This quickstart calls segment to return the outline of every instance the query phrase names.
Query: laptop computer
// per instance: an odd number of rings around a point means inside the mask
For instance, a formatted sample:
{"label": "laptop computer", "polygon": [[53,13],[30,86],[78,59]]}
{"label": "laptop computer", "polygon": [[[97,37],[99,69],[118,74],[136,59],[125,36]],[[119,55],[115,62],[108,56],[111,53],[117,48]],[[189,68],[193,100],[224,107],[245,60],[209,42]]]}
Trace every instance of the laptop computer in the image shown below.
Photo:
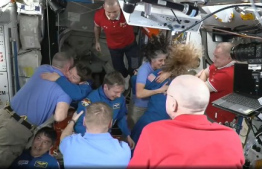
{"label": "laptop computer", "polygon": [[[253,75],[252,76],[253,71],[252,70],[248,70],[248,64],[244,64],[236,63],[234,67],[234,76],[233,93],[229,94],[214,101],[212,103],[213,106],[217,107],[236,114],[243,116],[249,117],[257,113],[260,113],[262,106],[262,79],[259,79],[259,84],[257,81],[257,84]],[[259,85],[258,89],[255,88],[256,85]]]}

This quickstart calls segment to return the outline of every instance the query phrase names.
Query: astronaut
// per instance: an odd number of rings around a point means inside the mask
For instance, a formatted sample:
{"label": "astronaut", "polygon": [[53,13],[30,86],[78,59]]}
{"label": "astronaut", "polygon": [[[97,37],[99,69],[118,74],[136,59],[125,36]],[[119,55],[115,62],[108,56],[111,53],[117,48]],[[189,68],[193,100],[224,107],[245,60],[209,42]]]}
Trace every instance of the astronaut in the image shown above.
{"label": "astronaut", "polygon": [[46,168],[59,169],[60,167],[58,162],[54,157],[49,154],[49,151],[55,143],[57,135],[55,130],[49,127],[44,127],[39,130],[36,134],[32,144],[31,148],[27,150],[24,150],[22,154],[18,157],[16,159],[12,164],[10,168],[22,169],[20,168]]}
{"label": "astronaut", "polygon": [[[113,110],[113,125],[116,121],[118,125],[124,136],[126,136],[127,141],[131,149],[135,148],[134,147],[134,143],[130,136],[130,132],[127,125],[126,114],[127,116],[127,110],[124,95],[123,97],[122,93],[124,90],[125,81],[123,77],[119,72],[115,71],[110,73],[106,74],[105,79],[104,77],[103,85],[96,90],[94,90],[84,99],[80,102],[79,101],[77,112],[85,111],[86,107],[93,103],[98,102],[104,102],[110,106]],[[86,128],[83,123],[84,119],[84,115],[81,115],[79,119],[78,119],[74,128],[75,132],[78,133],[84,134],[86,132]]]}

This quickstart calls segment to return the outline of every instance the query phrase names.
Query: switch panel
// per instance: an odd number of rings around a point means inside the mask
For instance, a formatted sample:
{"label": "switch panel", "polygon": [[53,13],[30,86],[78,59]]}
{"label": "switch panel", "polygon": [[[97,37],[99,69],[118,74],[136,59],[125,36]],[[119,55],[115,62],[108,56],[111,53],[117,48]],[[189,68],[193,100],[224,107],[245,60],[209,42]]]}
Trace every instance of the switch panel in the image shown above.
{"label": "switch panel", "polygon": [[0,24],[0,72],[7,71],[6,64],[6,56],[5,47],[4,30],[4,26],[1,26]]}
{"label": "switch panel", "polygon": [[2,108],[9,104],[9,100],[10,100],[8,83],[7,72],[0,72],[0,108]]}

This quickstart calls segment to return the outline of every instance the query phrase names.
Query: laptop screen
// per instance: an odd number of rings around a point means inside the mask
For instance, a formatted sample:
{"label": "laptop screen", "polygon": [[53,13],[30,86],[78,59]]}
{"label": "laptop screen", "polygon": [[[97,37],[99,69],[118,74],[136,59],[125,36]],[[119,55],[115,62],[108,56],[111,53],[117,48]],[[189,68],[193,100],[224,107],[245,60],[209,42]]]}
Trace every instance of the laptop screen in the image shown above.
{"label": "laptop screen", "polygon": [[245,64],[235,63],[234,70],[234,92],[237,93],[245,95],[248,97],[258,98],[260,96],[261,98],[262,94],[262,79],[260,79],[260,86],[258,91],[256,91],[255,86],[255,80],[253,76],[252,75],[253,70],[248,70],[248,64]]}

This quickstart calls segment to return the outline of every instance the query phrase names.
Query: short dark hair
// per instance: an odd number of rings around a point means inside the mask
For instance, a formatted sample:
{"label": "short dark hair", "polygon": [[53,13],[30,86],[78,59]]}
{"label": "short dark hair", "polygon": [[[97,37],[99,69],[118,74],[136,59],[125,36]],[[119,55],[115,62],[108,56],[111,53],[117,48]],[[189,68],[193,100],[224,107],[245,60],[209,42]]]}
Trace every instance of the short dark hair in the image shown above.
{"label": "short dark hair", "polygon": [[88,65],[88,62],[90,62],[86,59],[77,59],[79,60],[75,60],[74,68],[75,66],[77,71],[78,76],[80,76],[80,80],[81,82],[86,81],[91,78],[92,71],[91,70]]}
{"label": "short dark hair", "polygon": [[114,72],[108,73],[106,74],[103,81],[103,85],[107,84],[109,86],[124,86],[125,84],[125,80],[121,73],[117,71],[112,71]]}
{"label": "short dark hair", "polygon": [[51,139],[52,140],[52,144],[54,144],[57,138],[57,134],[55,130],[52,128],[48,127],[44,127],[39,130],[37,132],[35,136],[35,137],[41,134],[45,134],[43,135]]}

